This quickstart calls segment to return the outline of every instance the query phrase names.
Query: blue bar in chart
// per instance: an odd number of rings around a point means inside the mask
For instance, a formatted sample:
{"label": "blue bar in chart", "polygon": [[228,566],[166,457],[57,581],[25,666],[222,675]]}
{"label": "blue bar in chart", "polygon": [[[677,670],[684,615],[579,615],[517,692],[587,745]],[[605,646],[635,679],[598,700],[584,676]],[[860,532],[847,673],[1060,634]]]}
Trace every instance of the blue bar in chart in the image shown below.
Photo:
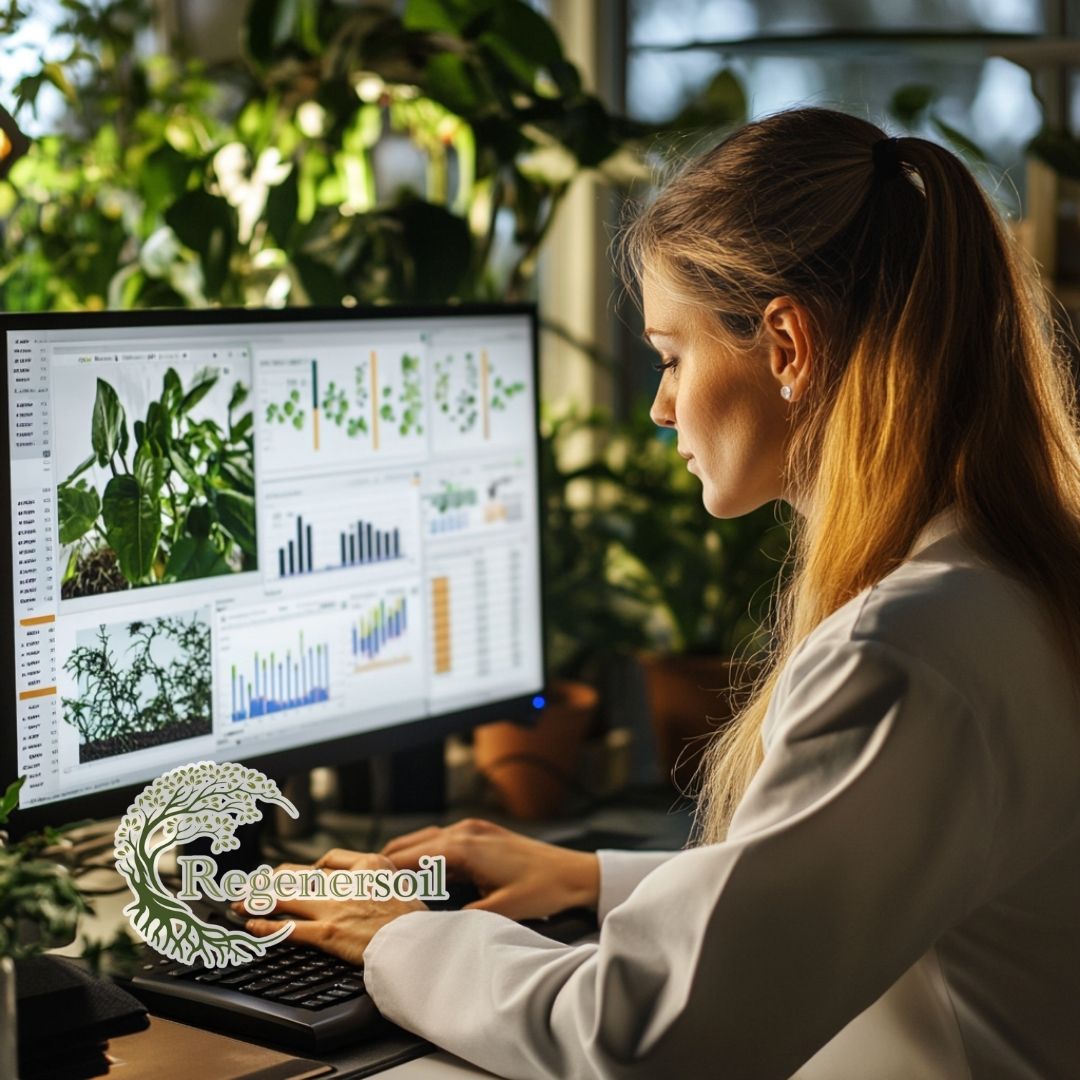
{"label": "blue bar in chart", "polygon": [[245,675],[235,663],[231,668],[232,690],[232,721],[241,721],[326,702],[330,695],[329,647],[325,643],[306,647],[301,632],[298,651],[287,649],[283,656],[272,651],[268,654],[254,653],[249,674]]}
{"label": "blue bar in chart", "polygon": [[429,522],[429,534],[434,535],[466,529],[470,526],[471,514],[469,510],[460,510],[456,511],[448,511],[432,518]]}
{"label": "blue bar in chart", "polygon": [[407,627],[406,597],[402,595],[395,602],[387,603],[384,599],[359,618],[352,628],[352,651],[354,656],[370,660],[377,658],[388,642],[405,635]]}
{"label": "blue bar in chart", "polygon": [[391,530],[379,530],[370,523],[359,520],[354,527],[340,532],[340,567],[347,567],[365,565],[402,558],[399,529],[396,527]]}

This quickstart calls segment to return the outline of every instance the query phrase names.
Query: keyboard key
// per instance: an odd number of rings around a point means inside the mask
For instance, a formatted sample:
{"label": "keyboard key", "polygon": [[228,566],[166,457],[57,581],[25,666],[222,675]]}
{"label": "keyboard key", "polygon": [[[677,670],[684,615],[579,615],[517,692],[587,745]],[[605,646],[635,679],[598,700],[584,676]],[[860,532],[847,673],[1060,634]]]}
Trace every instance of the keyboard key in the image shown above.
{"label": "keyboard key", "polygon": [[254,981],[259,978],[259,972],[245,970],[235,973],[226,975],[218,981],[218,985],[232,987],[237,987]]}
{"label": "keyboard key", "polygon": [[310,990],[305,990],[290,992],[276,999],[283,1003],[292,1004],[296,1004],[301,1003],[314,996]]}
{"label": "keyboard key", "polygon": [[260,978],[243,986],[244,992],[248,992],[256,994],[262,994],[263,992],[272,988],[283,987],[288,987],[290,984],[288,980],[278,977],[268,977],[264,978]]}

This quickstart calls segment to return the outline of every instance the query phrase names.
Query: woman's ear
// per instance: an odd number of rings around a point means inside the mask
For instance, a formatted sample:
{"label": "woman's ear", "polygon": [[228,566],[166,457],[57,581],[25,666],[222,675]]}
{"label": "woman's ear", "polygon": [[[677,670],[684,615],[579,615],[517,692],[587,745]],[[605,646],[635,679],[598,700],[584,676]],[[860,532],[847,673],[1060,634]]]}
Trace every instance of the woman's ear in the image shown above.
{"label": "woman's ear", "polygon": [[785,399],[791,402],[798,400],[808,392],[812,363],[811,323],[808,310],[789,296],[782,296],[770,301],[763,314],[763,324],[767,337],[770,371]]}

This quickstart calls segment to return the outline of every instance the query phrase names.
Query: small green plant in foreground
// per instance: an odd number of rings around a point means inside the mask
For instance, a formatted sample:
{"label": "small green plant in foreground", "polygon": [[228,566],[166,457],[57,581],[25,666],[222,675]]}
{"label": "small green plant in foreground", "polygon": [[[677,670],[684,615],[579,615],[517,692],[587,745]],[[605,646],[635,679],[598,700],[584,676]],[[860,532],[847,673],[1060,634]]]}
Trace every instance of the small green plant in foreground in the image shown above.
{"label": "small green plant in foreground", "polygon": [[[56,829],[25,837],[16,844],[5,844],[5,835],[0,832],[0,957],[22,958],[71,939],[80,913],[89,909],[67,868],[55,861],[40,857],[41,851],[60,837]],[[10,784],[0,799],[0,826],[4,825],[17,805],[24,777]]]}

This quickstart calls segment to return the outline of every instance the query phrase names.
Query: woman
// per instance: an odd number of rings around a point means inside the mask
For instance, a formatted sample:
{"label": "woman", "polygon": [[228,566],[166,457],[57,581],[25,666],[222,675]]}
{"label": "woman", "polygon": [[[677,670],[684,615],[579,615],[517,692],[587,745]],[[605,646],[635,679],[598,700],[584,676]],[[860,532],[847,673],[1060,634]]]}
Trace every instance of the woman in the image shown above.
{"label": "woman", "polygon": [[[366,964],[366,985],[387,1017],[507,1077],[821,1077],[829,1079],[1080,1076],[1080,453],[1069,378],[1037,278],[965,167],[946,150],[918,138],[887,139],[872,123],[822,109],[798,109],[751,123],[687,167],[627,231],[623,252],[642,289],[648,337],[663,358],[653,420],[673,430],[711,513],[729,518],[781,497],[797,510],[793,577],[778,614],[773,662],[733,727],[710,748],[704,773],[698,845],[672,856],[564,852],[479,822],[423,831],[389,844],[384,854],[402,867],[436,853],[481,885],[479,910],[434,914],[415,904],[284,904],[301,917],[294,935]],[[598,905],[599,944],[558,946],[503,918],[541,915],[578,903]],[[337,851],[325,866],[381,866],[383,858]]]}

